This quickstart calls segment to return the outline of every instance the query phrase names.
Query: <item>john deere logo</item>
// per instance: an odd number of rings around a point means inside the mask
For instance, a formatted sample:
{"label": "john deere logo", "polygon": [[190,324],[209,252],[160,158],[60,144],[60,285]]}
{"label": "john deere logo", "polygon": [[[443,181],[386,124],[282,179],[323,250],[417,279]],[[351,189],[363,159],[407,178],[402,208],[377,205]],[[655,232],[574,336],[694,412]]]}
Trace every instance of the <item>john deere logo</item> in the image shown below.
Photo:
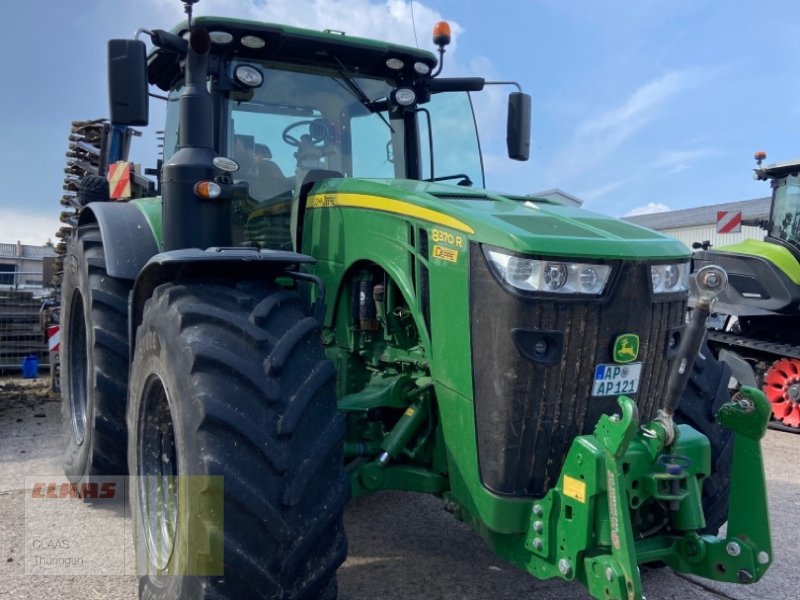
{"label": "john deere logo", "polygon": [[613,360],[617,363],[629,363],[634,361],[638,357],[639,347],[639,336],[636,334],[624,334],[617,337],[614,343],[613,356]]}

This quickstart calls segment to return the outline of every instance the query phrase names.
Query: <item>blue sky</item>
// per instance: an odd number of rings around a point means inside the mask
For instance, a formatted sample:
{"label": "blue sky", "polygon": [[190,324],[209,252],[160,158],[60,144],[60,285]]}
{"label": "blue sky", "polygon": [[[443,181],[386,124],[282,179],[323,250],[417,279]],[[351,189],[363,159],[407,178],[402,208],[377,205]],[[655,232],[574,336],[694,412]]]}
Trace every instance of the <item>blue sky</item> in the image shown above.
{"label": "blue sky", "polygon": [[[419,45],[429,47],[431,25],[441,17],[452,22],[456,40],[446,56],[445,75],[467,74],[519,81],[533,99],[533,149],[530,162],[518,164],[504,159],[504,93],[494,88],[475,99],[487,158],[487,187],[520,194],[558,187],[585,200],[585,208],[617,216],[647,207],[682,208],[765,196],[769,191],[765,184],[752,181],[753,151],[765,149],[773,161],[799,157],[800,83],[796,65],[800,52],[800,24],[793,1],[633,0],[530,0],[524,1],[424,0],[413,4]],[[0,152],[3,185],[0,200],[0,241],[42,242],[56,230],[70,121],[107,115],[105,41],[110,37],[129,37],[138,28],[170,28],[183,17],[179,0],[77,0],[70,2],[46,0],[34,3],[16,3],[7,10],[1,48],[7,66],[0,106],[3,136]],[[321,29],[325,27],[414,45],[410,3],[402,0],[200,0],[196,13],[256,18]],[[133,158],[147,166],[155,164],[155,149],[152,134],[136,140]],[[154,124],[160,114],[157,100],[151,106]]]}

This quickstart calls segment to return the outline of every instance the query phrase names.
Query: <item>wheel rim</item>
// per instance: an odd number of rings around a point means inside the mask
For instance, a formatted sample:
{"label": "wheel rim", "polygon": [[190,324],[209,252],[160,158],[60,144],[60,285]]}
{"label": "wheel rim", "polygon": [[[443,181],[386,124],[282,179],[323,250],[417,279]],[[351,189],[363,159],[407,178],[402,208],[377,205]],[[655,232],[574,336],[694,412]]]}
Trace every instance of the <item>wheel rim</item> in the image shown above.
{"label": "wheel rim", "polygon": [[67,370],[69,375],[69,404],[73,438],[78,446],[84,442],[86,431],[88,397],[88,354],[86,326],[83,304],[83,299],[80,293],[76,290],[71,301],[67,340],[69,349]]}
{"label": "wheel rim", "polygon": [[178,487],[176,445],[167,392],[160,378],[154,376],[146,383],[138,427],[139,445],[138,450],[139,474],[138,488],[139,510],[145,535],[150,563],[159,571],[165,571],[173,553],[176,533]]}
{"label": "wheel rim", "polygon": [[784,358],[775,362],[770,368],[764,378],[764,392],[771,404],[774,418],[786,425],[795,428],[800,428],[800,360],[792,358]]}

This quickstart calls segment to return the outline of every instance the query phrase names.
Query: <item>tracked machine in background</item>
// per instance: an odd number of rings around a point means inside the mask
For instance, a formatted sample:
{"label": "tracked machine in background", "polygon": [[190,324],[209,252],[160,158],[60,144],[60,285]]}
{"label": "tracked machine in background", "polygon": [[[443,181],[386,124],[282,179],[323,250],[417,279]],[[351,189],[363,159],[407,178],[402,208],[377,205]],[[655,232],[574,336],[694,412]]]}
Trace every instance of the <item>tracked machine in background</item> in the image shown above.
{"label": "tracked machine in background", "polygon": [[730,246],[717,246],[694,254],[695,269],[710,264],[717,264],[725,268],[729,275],[729,285],[720,297],[715,310],[725,317],[708,334],[709,343],[731,367],[737,380],[746,385],[761,387],[772,405],[772,427],[800,434],[800,159],[761,167],[767,153],[759,152],[756,156],[755,179],[771,182],[772,200],[769,222],[761,224],[768,232],[764,240],[749,240]]}
{"label": "tracked machine in background", "polygon": [[[638,600],[643,596],[638,564],[664,563],[676,571],[748,584],[761,578],[772,561],[760,440],[770,411],[761,391],[744,387],[732,402],[726,388],[731,371],[701,350],[708,309],[725,284],[725,272],[710,265],[695,276],[699,306],[686,326],[690,257],[683,244],[655,232],[547,200],[484,191],[482,162],[470,95],[491,84],[480,77],[440,77],[449,26],[437,24],[434,39],[441,54],[341,34],[217,17],[191,18],[192,2],[185,2],[189,20],[170,31],[138,31],[150,40],[112,40],[109,45],[112,126],[147,125],[149,83],[167,93],[163,163],[158,172],[160,195],[126,202],[94,202],[82,207],[68,251],[61,293],[65,472],[75,482],[128,472],[141,598],[336,598],[336,569],[347,554],[342,512],[349,498],[392,488],[434,494],[503,558],[536,577],[581,581],[597,599]],[[509,96],[507,132],[509,158],[528,159],[531,98],[517,90]]]}

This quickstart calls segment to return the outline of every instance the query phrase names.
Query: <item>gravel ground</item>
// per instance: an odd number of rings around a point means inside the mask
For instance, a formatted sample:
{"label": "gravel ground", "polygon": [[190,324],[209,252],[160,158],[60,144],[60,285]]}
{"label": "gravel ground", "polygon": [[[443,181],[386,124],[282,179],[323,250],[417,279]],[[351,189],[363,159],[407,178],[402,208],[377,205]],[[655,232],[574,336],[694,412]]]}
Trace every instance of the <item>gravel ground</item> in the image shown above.
{"label": "gravel ground", "polygon": [[[123,501],[93,507],[75,503],[37,503],[25,497],[26,477],[59,482],[61,435],[59,403],[48,396],[45,382],[0,378],[0,598],[39,599],[64,599],[83,598],[136,599],[136,582],[130,567],[132,552],[131,536]],[[497,559],[474,533],[443,510],[438,499],[413,493],[385,492],[351,502],[345,516],[350,548],[349,557],[339,572],[340,597],[345,600],[394,600],[416,598],[464,600],[535,598],[539,600],[581,600],[590,598],[581,586],[560,581],[539,581]],[[649,600],[696,599],[786,600],[798,597],[794,568],[798,545],[794,526],[800,519],[800,436],[770,431],[764,443],[776,561],[763,581],[748,587],[689,580],[663,569],[643,573],[644,590]],[[72,550],[60,550],[63,557],[78,552],[87,562],[74,567],[59,566],[57,574],[39,575],[31,562],[31,544],[52,544],[61,539],[72,540]]]}

